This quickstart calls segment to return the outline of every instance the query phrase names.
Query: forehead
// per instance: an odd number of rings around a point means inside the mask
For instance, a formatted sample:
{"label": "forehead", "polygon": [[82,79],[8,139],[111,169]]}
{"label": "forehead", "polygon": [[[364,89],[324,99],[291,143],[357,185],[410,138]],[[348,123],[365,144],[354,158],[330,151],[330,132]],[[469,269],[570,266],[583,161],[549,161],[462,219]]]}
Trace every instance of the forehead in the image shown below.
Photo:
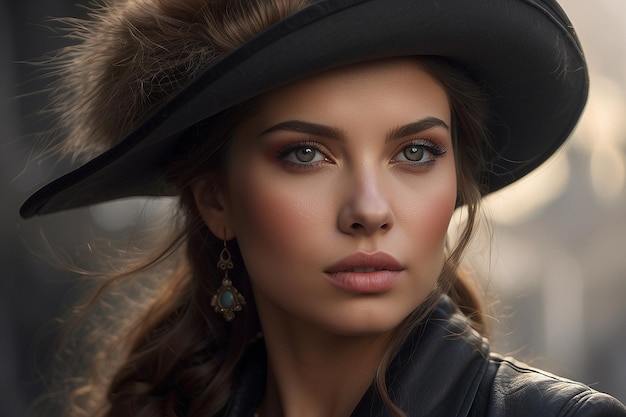
{"label": "forehead", "polygon": [[378,60],[349,65],[311,76],[268,92],[254,99],[251,107],[250,118],[257,121],[263,120],[271,123],[274,119],[297,118],[305,116],[340,119],[342,114],[368,111],[395,114],[399,118],[425,116],[417,113],[430,113],[449,122],[450,114],[448,98],[445,90],[438,80],[425,69],[416,57],[405,57]]}

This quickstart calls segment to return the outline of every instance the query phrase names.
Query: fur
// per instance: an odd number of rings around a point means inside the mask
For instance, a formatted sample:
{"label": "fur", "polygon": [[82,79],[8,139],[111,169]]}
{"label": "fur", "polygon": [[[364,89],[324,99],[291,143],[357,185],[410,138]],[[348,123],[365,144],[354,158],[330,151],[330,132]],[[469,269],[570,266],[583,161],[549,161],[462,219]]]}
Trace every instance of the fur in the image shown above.
{"label": "fur", "polygon": [[[52,89],[53,112],[58,113],[59,128],[66,136],[60,151],[81,158],[91,158],[115,145],[140,124],[152,111],[220,58],[275,22],[285,17],[278,1],[254,0],[102,0],[90,9],[88,19],[63,19],[68,38],[77,42],[62,50],[52,62],[53,71],[59,76]],[[269,15],[256,15],[251,19],[241,19],[238,15],[251,11],[249,3],[265,3],[275,10]],[[305,0],[298,7],[305,5]]]}

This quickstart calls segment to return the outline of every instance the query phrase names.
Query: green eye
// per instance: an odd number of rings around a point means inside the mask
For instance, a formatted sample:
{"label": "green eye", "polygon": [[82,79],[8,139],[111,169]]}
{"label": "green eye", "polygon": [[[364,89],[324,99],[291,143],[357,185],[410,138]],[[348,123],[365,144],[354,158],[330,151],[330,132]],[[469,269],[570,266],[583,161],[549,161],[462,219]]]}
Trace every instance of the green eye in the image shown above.
{"label": "green eye", "polygon": [[278,151],[278,158],[286,163],[303,168],[310,168],[317,165],[317,164],[325,161],[330,163],[330,160],[317,144],[300,143],[296,143]]}
{"label": "green eye", "polygon": [[403,162],[418,165],[429,164],[439,157],[445,154],[447,151],[429,141],[424,141],[424,143],[409,143],[397,153],[393,159],[397,162]]}
{"label": "green eye", "polygon": [[424,148],[421,146],[412,145],[407,147],[402,152],[404,157],[409,161],[417,162],[423,159],[425,152]]}
{"label": "green eye", "polygon": [[300,162],[306,163],[309,162],[313,161],[316,155],[317,151],[317,150],[311,147],[301,147],[294,151],[294,155],[296,159]]}

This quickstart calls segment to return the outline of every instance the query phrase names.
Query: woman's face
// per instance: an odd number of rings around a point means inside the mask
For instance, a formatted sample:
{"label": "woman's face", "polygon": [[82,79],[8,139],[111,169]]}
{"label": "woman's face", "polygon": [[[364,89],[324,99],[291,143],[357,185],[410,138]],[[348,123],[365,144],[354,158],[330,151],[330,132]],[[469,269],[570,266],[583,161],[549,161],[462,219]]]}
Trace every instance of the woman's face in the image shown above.
{"label": "woman's face", "polygon": [[389,332],[412,312],[434,288],[444,261],[444,239],[455,205],[457,190],[449,104],[444,89],[414,59],[402,58],[359,64],[330,71],[267,93],[255,102],[255,109],[234,132],[224,193],[220,198],[220,211],[213,208],[209,225],[219,237],[223,234],[219,224],[236,237],[251,280],[261,321],[271,323],[288,322],[296,326],[312,326],[342,335],[363,335]]}

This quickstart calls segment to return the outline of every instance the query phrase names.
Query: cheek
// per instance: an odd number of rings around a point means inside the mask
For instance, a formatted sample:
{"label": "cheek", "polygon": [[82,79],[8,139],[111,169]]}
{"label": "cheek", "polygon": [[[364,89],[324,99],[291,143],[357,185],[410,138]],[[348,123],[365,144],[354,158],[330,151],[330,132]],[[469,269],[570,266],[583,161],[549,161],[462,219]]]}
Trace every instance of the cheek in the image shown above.
{"label": "cheek", "polygon": [[439,242],[442,246],[448,231],[451,219],[454,213],[456,205],[456,181],[453,181],[449,186],[444,188],[436,195],[433,198],[428,206],[428,214],[430,227],[429,231],[431,234],[430,238],[435,242]]}
{"label": "cheek", "polygon": [[292,182],[274,174],[272,170],[252,170],[247,173],[233,176],[230,186],[231,194],[232,225],[250,273],[290,261],[302,264],[306,263],[308,254],[314,251],[320,240],[318,236],[331,227],[328,223],[329,202],[321,198],[317,198],[321,184],[307,184],[301,180]]}
{"label": "cheek", "polygon": [[444,251],[448,229],[455,209],[457,193],[455,171],[450,169],[447,175],[440,176],[426,187],[422,187],[422,193],[415,193],[411,196],[404,197],[401,206],[406,208],[402,212],[399,223],[409,245],[408,256],[413,256],[415,260],[414,267],[423,284],[431,289],[439,277],[445,260]]}
{"label": "cheek", "polygon": [[442,186],[440,195],[434,201],[433,214],[433,223],[435,230],[433,233],[438,237],[439,247],[439,252],[441,256],[440,264],[442,269],[445,258],[444,253],[445,245],[451,220],[456,208],[458,189],[456,174],[456,170],[451,170],[451,173],[446,184]]}
{"label": "cheek", "polygon": [[424,245],[433,244],[440,247],[443,243],[453,214],[455,210],[457,195],[457,184],[455,170],[451,168],[443,171],[443,175],[438,176],[427,183],[415,188],[420,191],[405,194],[398,206],[404,207],[401,217],[404,223],[410,224],[409,229],[420,235],[420,240]]}
{"label": "cheek", "polygon": [[431,229],[432,236],[431,237],[434,241],[439,243],[439,247],[442,253],[450,223],[456,207],[457,195],[457,186],[456,171],[451,168],[447,176],[443,177],[439,190],[434,195],[429,206]]}
{"label": "cheek", "polygon": [[249,176],[247,180],[239,181],[232,187],[235,191],[232,210],[235,227],[242,229],[240,235],[254,234],[258,238],[264,236],[276,238],[288,237],[297,233],[307,215],[306,203],[296,195],[291,194],[284,186],[270,181],[259,181]]}

